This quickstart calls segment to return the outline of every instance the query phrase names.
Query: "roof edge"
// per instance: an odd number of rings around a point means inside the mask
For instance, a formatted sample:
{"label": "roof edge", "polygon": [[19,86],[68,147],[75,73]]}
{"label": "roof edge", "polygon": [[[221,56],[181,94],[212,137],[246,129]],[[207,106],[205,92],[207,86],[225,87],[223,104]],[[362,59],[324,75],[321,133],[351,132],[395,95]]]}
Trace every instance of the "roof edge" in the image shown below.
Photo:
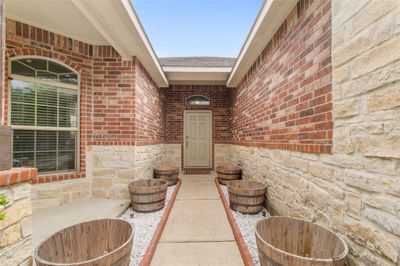
{"label": "roof edge", "polygon": [[267,0],[264,0],[262,7],[240,51],[239,55],[227,82],[227,87],[236,87],[257,59],[260,54],[272,38],[280,26],[297,3],[298,1]]}

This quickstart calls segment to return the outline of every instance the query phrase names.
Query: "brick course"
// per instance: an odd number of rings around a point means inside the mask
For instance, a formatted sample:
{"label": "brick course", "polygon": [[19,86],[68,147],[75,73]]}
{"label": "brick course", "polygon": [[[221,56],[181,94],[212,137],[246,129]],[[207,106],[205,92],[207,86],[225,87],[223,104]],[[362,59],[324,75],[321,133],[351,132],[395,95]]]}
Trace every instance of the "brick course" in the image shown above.
{"label": "brick course", "polygon": [[309,8],[311,1],[299,1],[297,5],[291,12],[236,89],[232,90],[232,103],[231,118],[232,140],[234,144],[282,149],[316,153],[330,153],[332,144],[332,124],[331,47],[331,14],[329,1],[320,1],[317,8]]}

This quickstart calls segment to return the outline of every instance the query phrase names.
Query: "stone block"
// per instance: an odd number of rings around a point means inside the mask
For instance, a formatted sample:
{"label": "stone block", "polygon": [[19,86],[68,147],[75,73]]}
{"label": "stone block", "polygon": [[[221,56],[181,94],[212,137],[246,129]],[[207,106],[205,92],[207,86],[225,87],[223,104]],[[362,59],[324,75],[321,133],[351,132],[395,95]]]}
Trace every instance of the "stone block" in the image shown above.
{"label": "stone block", "polygon": [[0,239],[0,248],[4,248],[4,247],[12,244],[20,239],[21,239],[20,229],[20,225],[19,224],[15,224],[3,230],[2,231]]}
{"label": "stone block", "polygon": [[14,204],[7,208],[2,212],[4,212],[6,216],[4,220],[0,222],[0,229],[4,229],[10,225],[14,224],[21,220],[23,218],[32,215],[32,206],[31,201],[28,197],[27,199],[23,199],[14,203]]}
{"label": "stone block", "polygon": [[355,59],[352,64],[352,78],[354,79],[369,73],[375,70],[399,59],[400,57],[400,53],[398,52],[400,49],[400,37],[396,37],[372,50]]}
{"label": "stone block", "polygon": [[21,226],[22,237],[26,237],[32,235],[32,217],[28,217],[21,220],[20,224]]}
{"label": "stone block", "polygon": [[23,198],[30,198],[31,196],[31,186],[29,182],[22,182],[24,183],[19,183],[12,186],[11,189],[13,193],[13,200],[15,201],[19,200]]}
{"label": "stone block", "polygon": [[334,117],[337,118],[345,118],[355,116],[359,114],[359,100],[357,99],[350,99],[352,100],[347,100],[335,103],[334,104]]}
{"label": "stone block", "polygon": [[24,262],[32,256],[32,242],[31,237],[27,237],[17,242],[13,245],[5,247],[1,249],[0,250],[0,256],[2,265],[19,265]]}
{"label": "stone block", "polygon": [[400,106],[400,89],[398,84],[395,85],[390,87],[389,89],[381,90],[378,92],[369,96],[368,101],[368,107],[369,111],[373,112],[373,111],[389,109],[395,108]]}
{"label": "stone block", "polygon": [[351,27],[352,31],[351,35],[355,35],[355,34],[363,29],[367,26],[372,24],[378,19],[382,17],[395,8],[398,4],[398,0],[373,0],[368,3],[368,5],[363,8],[363,11],[358,13],[353,19]]}
{"label": "stone block", "polygon": [[41,190],[37,191],[37,196],[39,199],[52,198],[59,198],[61,195],[62,189],[60,188],[53,188],[55,189]]}
{"label": "stone block", "polygon": [[74,181],[71,183],[66,183],[63,188],[63,192],[72,192],[88,190],[89,188],[89,183],[86,181]]}
{"label": "stone block", "polygon": [[92,187],[93,189],[106,188],[111,188],[112,186],[112,178],[96,178],[92,180]]}
{"label": "stone block", "polygon": [[387,230],[387,231],[392,233],[398,236],[400,236],[400,221],[399,217],[395,217],[393,216],[378,210],[370,208],[366,208],[365,211],[365,217],[369,220],[381,226]]}
{"label": "stone block", "polygon": [[79,191],[77,192],[73,192],[72,195],[72,200],[71,200],[72,202],[76,201],[80,201],[90,198],[90,193],[87,191]]}
{"label": "stone block", "polygon": [[378,253],[382,254],[395,263],[398,261],[398,250],[397,239],[393,236],[388,233],[384,233],[383,231],[373,227],[365,223],[362,223],[353,219],[345,219],[345,229],[347,232],[348,237],[357,243],[375,251]]}
{"label": "stone block", "polygon": [[351,136],[351,132],[350,128],[346,127],[336,127],[334,131],[333,132],[333,152],[337,153],[341,153],[350,154],[354,152],[354,149]]}
{"label": "stone block", "polygon": [[334,168],[327,166],[323,164],[311,163],[309,169],[310,173],[315,176],[321,178],[328,180],[333,180],[334,176],[334,172],[335,172]]}
{"label": "stone block", "polygon": [[400,147],[400,131],[398,132],[393,132],[392,134],[384,135],[369,135],[357,136],[356,141],[356,147],[364,156],[371,157],[397,158],[400,158],[400,149],[397,147]]}
{"label": "stone block", "polygon": [[308,172],[309,164],[310,163],[306,160],[301,159],[293,157],[291,159],[291,163],[293,167],[303,172]]}
{"label": "stone block", "polygon": [[93,170],[92,175],[95,177],[114,177],[116,174],[116,169],[95,169],[97,170]]}
{"label": "stone block", "polygon": [[347,214],[351,215],[352,217],[359,218],[361,214],[362,206],[362,202],[361,197],[359,194],[348,192],[346,192],[345,195],[345,199],[347,206]]}

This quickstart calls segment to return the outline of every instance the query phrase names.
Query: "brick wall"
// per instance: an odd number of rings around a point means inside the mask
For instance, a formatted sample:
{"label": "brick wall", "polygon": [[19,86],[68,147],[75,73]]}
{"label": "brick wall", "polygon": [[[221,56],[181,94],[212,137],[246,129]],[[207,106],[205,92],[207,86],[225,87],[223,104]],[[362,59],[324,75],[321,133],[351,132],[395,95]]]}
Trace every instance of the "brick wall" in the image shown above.
{"label": "brick wall", "polygon": [[135,118],[136,118],[135,135],[136,145],[158,144],[163,142],[164,137],[165,117],[165,101],[166,103],[165,89],[159,88],[151,78],[140,62],[136,60],[136,73],[135,96],[136,96],[135,103]]}
{"label": "brick wall", "polygon": [[[80,77],[80,171],[76,173],[67,173],[47,175],[40,175],[32,179],[33,186],[32,197],[35,207],[46,207],[96,197],[111,197],[116,198],[127,197],[126,184],[134,178],[149,178],[151,174],[151,168],[161,163],[163,151],[162,146],[165,118],[164,112],[165,95],[164,90],[159,89],[137,58],[123,61],[116,51],[111,46],[103,45],[91,45],[35,27],[9,19],[7,19],[6,36],[6,66],[5,73],[8,74],[8,63],[15,56],[39,56],[53,59],[65,64],[78,72]],[[4,124],[8,124],[9,115],[8,111],[9,87],[9,82],[7,78],[2,97],[5,104],[2,108],[4,116]],[[149,145],[136,149],[134,145]],[[53,181],[62,181],[49,184]]]}
{"label": "brick wall", "polygon": [[332,143],[332,99],[331,76],[331,13],[329,1],[315,1],[320,3],[309,9],[309,1],[299,1],[296,7],[292,11],[263,51],[247,74],[232,93],[232,108],[231,123],[233,143],[243,145],[258,146],[316,153],[330,153]]}
{"label": "brick wall", "polygon": [[[183,134],[184,122],[184,110],[195,109],[212,111],[212,134],[213,144],[219,144],[230,143],[231,137],[229,123],[229,89],[224,86],[214,85],[171,85],[166,92],[166,97],[165,116],[166,114],[165,141],[166,144],[183,144],[184,138]],[[206,107],[202,106],[188,106],[186,103],[186,98],[193,95],[202,95],[208,97],[210,100],[210,106]],[[181,152],[181,158],[183,158],[183,149]],[[183,160],[181,160],[181,165],[183,168]],[[213,148],[213,158],[214,156],[214,146]]]}
{"label": "brick wall", "polygon": [[99,145],[107,145],[130,144],[134,143],[135,121],[135,60],[123,61],[114,49],[109,46],[96,46],[94,49],[93,66],[93,83],[94,87],[93,98],[93,133],[92,144]]}
{"label": "brick wall", "polygon": [[[342,236],[349,246],[349,265],[399,265],[400,261],[399,203],[400,199],[400,96],[398,87],[400,83],[400,15],[400,7],[397,0],[360,0],[336,0],[332,1],[314,1],[304,12],[305,16],[299,20],[302,24],[311,13],[315,19],[316,10],[324,10],[332,5],[332,73],[333,132],[331,153],[310,153],[281,149],[272,149],[265,145],[231,145],[231,160],[242,167],[245,178],[252,178],[268,184],[267,205],[270,210],[279,214],[305,218],[327,226]],[[252,97],[251,90],[241,89],[237,97]],[[323,32],[316,30],[312,41],[322,38]],[[257,78],[260,85],[270,77]],[[267,92],[267,88],[259,87],[260,95]],[[248,128],[244,126],[238,128],[244,132]],[[253,136],[249,127],[249,140]],[[306,36],[304,32],[299,31],[300,36]],[[266,61],[257,67],[262,69]],[[241,83],[252,83],[252,79]],[[297,8],[304,4],[302,0]],[[238,136],[235,130],[234,138]]]}

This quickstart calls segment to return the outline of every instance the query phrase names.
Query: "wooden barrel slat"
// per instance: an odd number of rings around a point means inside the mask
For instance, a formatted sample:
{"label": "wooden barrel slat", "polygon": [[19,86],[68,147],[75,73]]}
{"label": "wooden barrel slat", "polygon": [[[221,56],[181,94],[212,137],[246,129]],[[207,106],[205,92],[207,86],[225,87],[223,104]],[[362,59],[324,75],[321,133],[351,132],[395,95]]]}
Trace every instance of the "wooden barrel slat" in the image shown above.
{"label": "wooden barrel slat", "polygon": [[265,198],[266,189],[266,185],[254,181],[240,180],[236,180],[228,182],[228,190],[230,205],[231,209],[238,211],[245,214],[257,214],[262,210]]}
{"label": "wooden barrel slat", "polygon": [[220,184],[223,185],[227,185],[227,183],[233,180],[237,180],[241,178],[241,173],[242,173],[241,169],[235,166],[231,165],[226,165],[228,166],[221,166],[216,168],[217,176],[217,178]]}
{"label": "wooden barrel slat", "polygon": [[152,179],[150,180],[143,180],[135,181],[129,184],[129,190],[131,201],[131,205],[133,210],[137,212],[151,212],[160,210],[164,207],[165,203],[166,196],[168,184],[167,180],[159,179]]}
{"label": "wooden barrel slat", "polygon": [[163,166],[164,167],[159,167],[155,169],[154,170],[154,178],[159,179],[163,179],[167,181],[168,181],[168,185],[171,186],[175,185],[178,181],[179,172],[179,168]]}
{"label": "wooden barrel slat", "polygon": [[64,229],[56,233],[40,244],[34,253],[34,258],[37,266],[64,265],[84,266],[107,265],[129,266],[134,233],[131,225],[126,221],[119,219],[101,219],[82,223]]}
{"label": "wooden barrel slat", "polygon": [[297,218],[275,216],[259,221],[256,226],[256,241],[259,253],[260,263],[262,266],[271,265],[289,265],[312,266],[340,266],[345,265],[348,252],[348,248],[345,242],[334,232],[323,226]]}

